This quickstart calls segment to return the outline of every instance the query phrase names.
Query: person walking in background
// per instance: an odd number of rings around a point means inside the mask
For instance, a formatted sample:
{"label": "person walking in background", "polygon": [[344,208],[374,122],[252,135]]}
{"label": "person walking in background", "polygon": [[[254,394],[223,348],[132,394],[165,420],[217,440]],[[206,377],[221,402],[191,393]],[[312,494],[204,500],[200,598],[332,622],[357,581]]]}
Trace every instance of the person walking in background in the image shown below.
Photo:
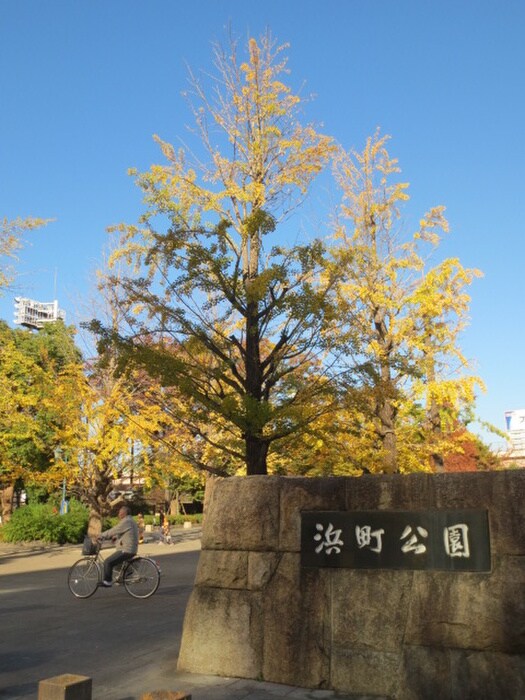
{"label": "person walking in background", "polygon": [[143,543],[144,541],[145,522],[142,513],[139,513],[137,518],[138,534],[138,540],[139,544]]}
{"label": "person walking in background", "polygon": [[169,520],[167,515],[164,516],[164,521],[162,527],[162,538],[165,544],[171,544],[171,533]]}

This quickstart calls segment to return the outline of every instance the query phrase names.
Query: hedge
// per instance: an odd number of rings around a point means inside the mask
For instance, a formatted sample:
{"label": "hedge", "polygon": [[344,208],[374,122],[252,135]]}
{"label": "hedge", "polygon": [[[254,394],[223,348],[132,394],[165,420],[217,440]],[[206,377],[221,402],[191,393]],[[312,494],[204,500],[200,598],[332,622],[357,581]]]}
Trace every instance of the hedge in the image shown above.
{"label": "hedge", "polygon": [[69,511],[63,515],[58,514],[56,506],[49,504],[32,504],[18,508],[13,513],[10,520],[2,526],[2,539],[6,542],[41,541],[61,544],[68,543],[81,543],[87,530],[89,514],[87,507],[72,499],[69,503]]}

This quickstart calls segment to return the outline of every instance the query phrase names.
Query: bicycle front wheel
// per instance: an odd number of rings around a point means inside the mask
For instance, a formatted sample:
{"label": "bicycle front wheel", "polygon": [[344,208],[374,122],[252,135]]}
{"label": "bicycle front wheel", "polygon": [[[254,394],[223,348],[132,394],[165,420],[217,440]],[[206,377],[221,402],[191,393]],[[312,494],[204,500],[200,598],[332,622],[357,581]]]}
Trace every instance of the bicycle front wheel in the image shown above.
{"label": "bicycle front wheel", "polygon": [[160,583],[160,571],[154,561],[148,558],[138,557],[129,562],[124,573],[124,586],[127,592],[132,596],[136,598],[147,598],[154,594],[158,588]]}
{"label": "bicycle front wheel", "polygon": [[101,572],[98,563],[91,557],[84,557],[76,562],[69,570],[68,579],[68,585],[71,592],[76,598],[88,598],[95,592],[101,579]]}

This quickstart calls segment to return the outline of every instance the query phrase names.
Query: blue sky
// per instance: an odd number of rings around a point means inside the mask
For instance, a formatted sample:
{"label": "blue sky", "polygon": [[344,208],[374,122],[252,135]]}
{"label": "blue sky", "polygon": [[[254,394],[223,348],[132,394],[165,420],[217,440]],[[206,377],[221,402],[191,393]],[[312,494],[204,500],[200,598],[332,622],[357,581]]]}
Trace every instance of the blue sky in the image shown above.
{"label": "blue sky", "polygon": [[[407,220],[416,219],[434,204],[445,204],[451,229],[440,254],[460,258],[464,266],[481,268],[485,276],[472,285],[471,323],[462,340],[463,349],[488,387],[477,403],[479,417],[504,429],[504,411],[525,408],[525,376],[520,355],[525,342],[523,305],[525,152],[523,131],[525,122],[525,4],[520,0],[324,0],[148,0],[0,0],[0,217],[33,216],[56,218],[48,227],[31,235],[18,263],[17,293],[47,302],[57,296],[72,324],[90,316],[94,271],[100,264],[108,241],[107,226],[121,221],[134,222],[141,210],[140,194],[126,173],[129,166],[144,169],[161,160],[153,133],[175,144],[191,118],[181,92],[187,88],[187,64],[196,70],[211,68],[211,43],[227,41],[228,27],[242,39],[263,34],[268,27],[279,42],[289,43],[290,85],[317,96],[306,108],[306,119],[317,122],[347,148],[360,148],[377,127],[391,136],[390,153],[399,159],[404,179],[411,183]],[[13,294],[0,299],[0,318],[12,321]]]}

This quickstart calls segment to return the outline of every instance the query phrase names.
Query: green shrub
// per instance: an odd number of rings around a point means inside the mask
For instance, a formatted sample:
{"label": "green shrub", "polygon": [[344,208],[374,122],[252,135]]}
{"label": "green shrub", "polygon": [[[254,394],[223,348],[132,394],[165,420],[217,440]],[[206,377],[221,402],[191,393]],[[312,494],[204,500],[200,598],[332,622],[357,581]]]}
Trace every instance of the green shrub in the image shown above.
{"label": "green shrub", "polygon": [[78,543],[82,542],[87,531],[89,516],[89,510],[82,504],[77,501],[73,500],[69,504],[69,509],[68,513],[59,517],[62,521],[62,530],[64,538],[64,542]]}
{"label": "green shrub", "polygon": [[168,516],[168,519],[171,525],[182,525],[183,523],[188,521],[194,523],[201,523],[203,518],[202,512],[197,514],[185,515],[180,514],[175,516],[171,515]]}
{"label": "green shrub", "polygon": [[117,525],[119,521],[119,518],[115,516],[110,516],[103,518],[102,525],[102,530],[104,531],[113,527]]}
{"label": "green shrub", "polygon": [[[203,516],[202,512],[197,514],[190,514],[186,515],[182,514],[176,515],[167,515],[170,525],[182,525],[184,522],[189,521],[193,523],[202,523]],[[155,516],[150,514],[145,514],[144,517],[145,525],[158,525],[158,518],[155,519]]]}
{"label": "green shrub", "polygon": [[61,544],[68,542],[75,543],[81,542],[87,530],[88,520],[88,509],[76,501],[70,500],[68,513],[60,515],[55,506],[48,504],[35,504],[22,507],[15,510],[10,520],[2,528],[2,534],[4,541],[9,542],[32,541],[36,540]]}

